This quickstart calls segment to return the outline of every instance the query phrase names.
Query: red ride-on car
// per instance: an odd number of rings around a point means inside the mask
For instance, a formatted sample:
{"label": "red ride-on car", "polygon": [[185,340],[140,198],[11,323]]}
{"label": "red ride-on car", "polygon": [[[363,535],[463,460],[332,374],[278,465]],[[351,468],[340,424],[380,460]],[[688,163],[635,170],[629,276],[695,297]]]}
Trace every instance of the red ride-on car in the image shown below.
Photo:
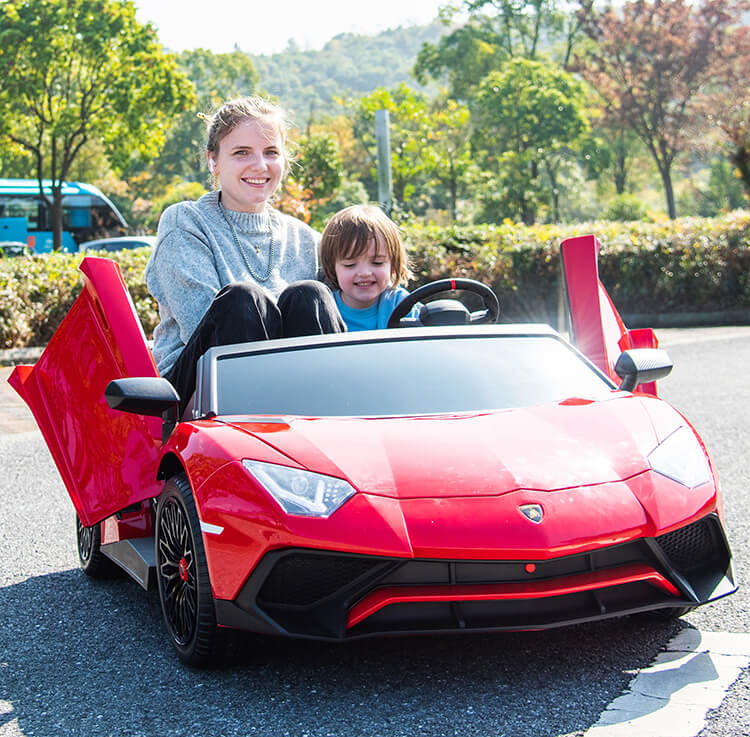
{"label": "red ride-on car", "polygon": [[[657,396],[654,381],[668,374],[671,364],[650,330],[627,331],[598,278],[595,237],[566,240],[562,247],[573,343],[545,325],[496,325],[497,299],[490,289],[466,280],[449,280],[418,289],[390,321],[397,329],[251,343],[210,349],[201,359],[190,416],[176,417],[176,391],[158,374],[117,265],[105,258],[84,259],[85,288],[37,363],[16,368],[9,381],[32,408],[78,514],[78,547],[83,571],[97,578],[122,568],[145,588],[157,586],[168,637],[185,663],[207,666],[221,659],[235,630],[333,641],[387,634],[540,629],[649,611],[676,615],[736,591],[715,470],[702,441],[685,418]],[[473,313],[453,298],[429,302],[431,291],[478,290],[484,307]],[[423,302],[417,326],[402,327],[411,302]]]}

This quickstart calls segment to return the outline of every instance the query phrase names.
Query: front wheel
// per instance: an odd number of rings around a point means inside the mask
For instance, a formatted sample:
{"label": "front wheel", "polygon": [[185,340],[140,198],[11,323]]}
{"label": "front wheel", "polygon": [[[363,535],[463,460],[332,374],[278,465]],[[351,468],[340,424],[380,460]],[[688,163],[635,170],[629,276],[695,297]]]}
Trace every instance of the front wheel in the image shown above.
{"label": "front wheel", "polygon": [[221,665],[225,660],[230,633],[217,627],[207,564],[195,504],[189,482],[185,474],[180,474],[167,481],[157,503],[155,533],[156,575],[163,618],[171,641],[180,659],[188,665],[206,667]]}

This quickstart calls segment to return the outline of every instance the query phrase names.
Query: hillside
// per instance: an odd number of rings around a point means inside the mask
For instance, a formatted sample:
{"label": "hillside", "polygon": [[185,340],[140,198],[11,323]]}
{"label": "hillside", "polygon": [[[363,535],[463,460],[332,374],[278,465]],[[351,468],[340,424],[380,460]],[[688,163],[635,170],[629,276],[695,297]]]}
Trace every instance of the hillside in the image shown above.
{"label": "hillside", "polygon": [[320,51],[302,50],[291,43],[285,52],[269,55],[250,55],[260,75],[260,90],[278,97],[282,105],[291,112],[300,125],[312,116],[319,116],[332,110],[333,98],[366,94],[381,86],[392,88],[403,81],[416,89],[420,87],[410,74],[423,42],[435,43],[445,31],[444,25],[436,23],[425,26],[400,27],[369,36],[347,33],[335,36]]}

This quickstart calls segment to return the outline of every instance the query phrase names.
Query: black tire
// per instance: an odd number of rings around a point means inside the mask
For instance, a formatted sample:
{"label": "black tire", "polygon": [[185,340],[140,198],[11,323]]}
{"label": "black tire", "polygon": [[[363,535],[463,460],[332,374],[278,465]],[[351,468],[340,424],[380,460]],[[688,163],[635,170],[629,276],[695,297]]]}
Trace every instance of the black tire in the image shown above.
{"label": "black tire", "polygon": [[170,639],[181,661],[191,666],[213,667],[225,664],[233,633],[217,626],[205,552],[200,532],[199,521],[190,485],[185,474],[180,474],[167,481],[158,499],[155,525],[156,575],[163,619]]}
{"label": "black tire", "polygon": [[84,527],[76,514],[76,531],[77,547],[80,566],[84,573],[92,578],[103,579],[112,579],[121,577],[123,572],[115,563],[101,552],[101,524],[98,523],[90,527]]}

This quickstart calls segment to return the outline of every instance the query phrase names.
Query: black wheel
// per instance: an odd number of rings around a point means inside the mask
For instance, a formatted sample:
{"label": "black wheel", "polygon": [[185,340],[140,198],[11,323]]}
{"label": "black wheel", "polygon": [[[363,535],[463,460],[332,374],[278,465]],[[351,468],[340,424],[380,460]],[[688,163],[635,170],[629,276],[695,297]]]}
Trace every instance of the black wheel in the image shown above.
{"label": "black wheel", "polygon": [[393,328],[423,325],[422,321],[418,319],[403,320],[406,316],[417,303],[425,301],[429,297],[439,293],[459,291],[471,292],[479,296],[483,300],[484,309],[476,312],[469,312],[465,308],[465,324],[496,323],[500,310],[499,301],[492,289],[475,280],[463,278],[447,278],[426,284],[418,288],[397,305],[390,317],[387,324],[387,328]]}
{"label": "black wheel", "polygon": [[155,526],[156,572],[162,612],[167,631],[180,659],[188,665],[207,667],[219,665],[225,662],[230,632],[217,627],[206,559],[194,500],[186,475],[180,474],[167,481],[158,500]]}
{"label": "black wheel", "polygon": [[83,527],[80,518],[76,515],[77,546],[80,565],[84,573],[90,577],[104,579],[117,578],[122,575],[122,570],[110,559],[101,552],[101,524],[96,524],[90,527]]}

